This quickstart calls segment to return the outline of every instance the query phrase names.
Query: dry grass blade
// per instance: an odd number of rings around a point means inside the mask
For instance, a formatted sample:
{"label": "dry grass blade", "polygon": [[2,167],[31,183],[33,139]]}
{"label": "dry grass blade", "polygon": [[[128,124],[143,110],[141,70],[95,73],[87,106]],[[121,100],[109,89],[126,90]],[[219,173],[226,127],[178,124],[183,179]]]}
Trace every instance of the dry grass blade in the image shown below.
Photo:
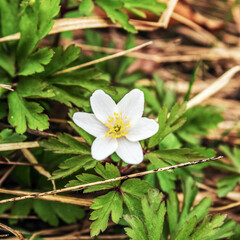
{"label": "dry grass blade", "polygon": [[40,147],[39,143],[36,141],[32,141],[34,142],[30,142],[14,143],[0,144],[0,151],[4,151],[15,150],[26,148],[33,148]]}
{"label": "dry grass blade", "polygon": [[[54,25],[50,32],[47,34],[49,35],[63,32],[68,31],[72,31],[81,29],[98,28],[104,28],[111,27],[122,28],[122,26],[121,25],[117,23],[113,23],[108,19],[97,17],[83,17],[79,18],[70,18],[58,19],[56,20]],[[146,21],[131,19],[128,21],[138,30],[151,31],[157,29],[155,28],[163,27],[161,23]],[[16,34],[11,35],[0,38],[0,42],[4,42],[9,41],[16,40],[20,39],[20,33],[16,33]]]}
{"label": "dry grass blade", "polygon": [[203,102],[203,101],[211,96],[220,90],[229,83],[229,82],[233,76],[235,74],[240,71],[240,66],[236,66],[232,68],[225,73],[218,79],[207,88],[190,100],[187,104],[187,109],[197,105]]}
{"label": "dry grass blade", "polygon": [[153,170],[136,173],[115,178],[109,179],[103,181],[99,181],[91,183],[75,186],[47,192],[45,192],[37,194],[31,194],[26,196],[13,198],[9,199],[1,200],[0,203],[12,202],[26,199],[37,198],[44,196],[51,195],[64,192],[83,189],[92,186],[100,185],[106,183],[123,180],[126,180],[130,178],[134,178],[147,175],[153,173],[166,171],[184,167],[203,163],[215,160],[218,160],[222,158],[222,156],[218,156],[220,157],[215,157],[201,160],[197,161],[184,163],[168,167]]}
{"label": "dry grass blade", "polygon": [[178,1],[179,0],[169,0],[167,9],[165,10],[160,18],[158,24],[159,22],[159,26],[163,26],[165,28],[169,27],[168,26],[168,24],[173,13],[175,7]]}
{"label": "dry grass blade", "polygon": [[228,210],[228,209],[240,206],[240,202],[235,202],[237,203],[232,203],[225,206],[213,208],[212,207],[211,211],[221,211]]}
{"label": "dry grass blade", "polygon": [[[36,158],[34,156],[28,149],[25,148],[21,149],[21,150],[25,157],[30,163],[34,164],[38,164],[38,162]],[[52,177],[50,176],[52,175],[41,166],[33,165],[34,169],[40,173],[42,175],[48,178]],[[56,190],[55,180],[51,180],[53,187],[54,190]]]}
{"label": "dry grass blade", "polygon": [[1,223],[0,222],[0,227],[4,229],[5,229],[10,232],[14,235],[20,240],[25,240],[25,239],[20,232],[13,229],[8,226]]}
{"label": "dry grass blade", "polygon": [[130,52],[138,50],[151,44],[152,44],[152,41],[149,41],[133,48],[116,53],[105,57],[88,62],[83,64],[66,69],[58,72],[53,75],[58,75],[64,73],[72,71],[85,67],[89,66],[105,61],[115,58],[125,55]]}
{"label": "dry grass blade", "polygon": [[[73,204],[81,206],[85,206],[87,207],[91,206],[92,202],[93,202],[92,199],[86,199],[71,197],[67,196],[63,196],[57,195],[59,196],[53,195],[48,195],[50,196],[38,197],[38,198],[43,200],[59,202],[64,203]],[[31,192],[16,190],[12,190],[4,189],[0,188],[0,193],[16,195],[21,196],[36,195],[40,194],[37,192]]]}

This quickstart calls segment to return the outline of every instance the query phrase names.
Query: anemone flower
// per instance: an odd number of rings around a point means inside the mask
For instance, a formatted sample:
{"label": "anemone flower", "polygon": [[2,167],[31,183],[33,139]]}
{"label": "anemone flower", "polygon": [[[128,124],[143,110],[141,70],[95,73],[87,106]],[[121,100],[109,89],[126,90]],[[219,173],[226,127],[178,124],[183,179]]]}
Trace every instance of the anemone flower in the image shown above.
{"label": "anemone flower", "polygon": [[138,89],[134,89],[126,95],[116,104],[113,99],[102,90],[97,90],[91,95],[90,102],[93,113],[78,112],[74,113],[73,118],[74,123],[90,134],[96,137],[91,147],[91,153],[93,158],[97,160],[103,160],[113,153],[115,152],[124,162],[131,164],[138,164],[143,161],[143,152],[139,141],[150,137],[158,131],[158,124],[152,119],[142,117],[144,106],[144,93]]}

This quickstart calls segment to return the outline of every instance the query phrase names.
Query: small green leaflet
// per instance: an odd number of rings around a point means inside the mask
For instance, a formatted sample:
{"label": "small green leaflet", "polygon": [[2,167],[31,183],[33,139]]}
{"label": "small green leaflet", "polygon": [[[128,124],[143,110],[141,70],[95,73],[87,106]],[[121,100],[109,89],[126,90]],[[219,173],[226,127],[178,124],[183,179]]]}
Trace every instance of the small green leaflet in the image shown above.
{"label": "small green leaflet", "polygon": [[27,137],[25,135],[21,135],[17,133],[13,132],[13,130],[11,129],[5,129],[0,132],[0,144],[9,143],[23,142]]}
{"label": "small green leaflet", "polygon": [[[96,167],[94,169],[95,171],[98,175],[91,174],[87,173],[83,173],[83,174],[76,176],[77,180],[72,180],[65,186],[68,187],[85,184],[93,182],[101,181],[118,177],[120,177],[120,173],[117,167],[112,164],[106,163],[105,168],[101,163],[97,163]],[[120,182],[121,181],[115,181],[113,182],[105,183],[100,185],[94,186],[89,187],[84,190],[84,193],[98,191],[102,190],[111,189],[119,186]],[[97,162],[96,159],[95,162]]]}
{"label": "small green leaflet", "polygon": [[143,216],[141,219],[138,215],[134,216],[125,215],[124,218],[127,222],[129,224],[130,228],[125,228],[125,230],[127,234],[131,239],[136,240],[156,239],[156,240],[161,238],[163,228],[165,212],[166,212],[165,205],[163,201],[162,203],[162,194],[157,191],[159,190],[155,189],[150,189],[147,194],[142,197],[141,202],[141,206],[143,214]]}
{"label": "small green leaflet", "polygon": [[15,91],[10,93],[9,93],[8,97],[9,109],[9,113],[8,120],[11,125],[15,127],[16,127],[16,132],[19,133],[24,133],[27,129],[27,125],[32,129],[36,130],[37,129],[41,131],[49,128],[48,118],[47,115],[43,114],[42,113],[44,109],[37,103],[35,102],[31,102],[27,101],[23,98]]}
{"label": "small green leaflet", "polygon": [[119,220],[122,216],[123,211],[122,206],[122,201],[121,197],[119,193],[115,191],[111,191],[105,195],[98,197],[94,199],[94,203],[91,205],[91,209],[95,210],[91,213],[90,220],[94,220],[94,221],[91,225],[91,236],[95,236],[99,234],[101,230],[102,231],[103,231],[107,228],[108,220],[111,212],[111,214],[113,222],[118,223]]}
{"label": "small green leaflet", "polygon": [[57,139],[55,138],[50,138],[47,140],[42,140],[40,143],[40,145],[46,149],[46,150],[55,152],[56,153],[75,154],[90,154],[90,148],[84,144],[80,142],[74,138],[70,135],[66,133],[60,134],[62,133],[58,134],[57,135]]}
{"label": "small green leaflet", "polygon": [[[234,147],[231,152],[231,149],[227,146],[223,146],[223,145],[218,148],[231,160],[231,161],[233,165],[233,169],[230,171],[234,172],[234,174],[223,178],[217,183],[218,191],[217,189],[218,195],[219,197],[223,197],[227,195],[227,193],[233,190],[240,181],[240,160],[239,162],[240,156],[240,150],[238,147]],[[220,165],[218,163],[214,165],[217,167]]]}
{"label": "small green leaflet", "polygon": [[181,104],[177,103],[173,106],[169,118],[168,116],[168,109],[166,105],[165,104],[161,110],[160,110],[158,119],[159,129],[157,133],[153,136],[150,139],[148,145],[149,148],[153,147],[160,143],[167,135],[175,131],[183,125],[186,120],[185,118],[181,118],[181,117],[185,111],[186,107],[186,103],[185,102]]}

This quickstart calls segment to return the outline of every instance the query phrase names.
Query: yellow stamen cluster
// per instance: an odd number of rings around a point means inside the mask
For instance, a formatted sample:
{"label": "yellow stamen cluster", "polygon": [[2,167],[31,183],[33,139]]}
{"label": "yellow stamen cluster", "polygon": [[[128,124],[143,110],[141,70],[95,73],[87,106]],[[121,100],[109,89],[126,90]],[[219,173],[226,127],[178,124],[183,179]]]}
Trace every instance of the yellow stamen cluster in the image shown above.
{"label": "yellow stamen cluster", "polygon": [[105,123],[105,127],[106,125],[109,129],[109,130],[105,135],[105,137],[119,138],[124,136],[130,132],[127,129],[131,128],[130,127],[130,120],[127,120],[127,117],[122,118],[122,112],[119,114],[115,112],[114,113],[114,117],[109,116],[108,123]]}

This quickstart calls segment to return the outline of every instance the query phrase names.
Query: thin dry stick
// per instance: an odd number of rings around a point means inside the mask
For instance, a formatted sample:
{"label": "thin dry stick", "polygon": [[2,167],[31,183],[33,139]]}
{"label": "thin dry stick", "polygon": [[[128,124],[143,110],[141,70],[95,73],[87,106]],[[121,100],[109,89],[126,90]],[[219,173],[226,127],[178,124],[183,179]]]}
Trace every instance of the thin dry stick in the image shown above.
{"label": "thin dry stick", "polygon": [[[74,204],[76,205],[90,207],[93,202],[93,200],[91,199],[87,199],[71,197],[67,196],[55,195],[48,195],[50,196],[38,197],[43,200],[59,202],[64,203]],[[26,191],[14,190],[4,189],[0,188],[0,193],[7,194],[22,196],[26,196],[35,194],[35,195],[40,193],[37,192],[30,192]]]}
{"label": "thin dry stick", "polygon": [[[34,164],[38,164],[38,162],[34,155],[33,155],[28,149],[24,148],[20,150],[22,151],[22,152],[25,157],[30,163]],[[42,175],[48,178],[51,178],[51,174],[47,171],[41,166],[34,165],[35,170],[39,172]],[[54,190],[56,190],[55,180],[51,180],[53,187]]]}
{"label": "thin dry stick", "polygon": [[89,66],[105,61],[115,58],[125,55],[130,52],[138,50],[149,45],[153,43],[152,41],[149,41],[133,48],[119,52],[115,54],[98,59],[92,61],[76,66],[60,71],[57,72],[53,75],[58,75],[64,73],[72,71],[85,67]]}
{"label": "thin dry stick", "polygon": [[0,203],[12,202],[27,199],[36,198],[49,195],[76,190],[79,190],[85,188],[102,184],[111,182],[124,180],[138,177],[153,173],[171,170],[188,166],[193,165],[204,163],[209,161],[218,160],[222,158],[222,156],[218,156],[220,157],[215,157],[201,160],[197,161],[184,163],[168,167],[153,170],[136,173],[115,178],[109,179],[102,181],[97,181],[97,182],[80,185],[66,188],[62,189],[45,192],[36,194],[31,194],[26,196],[13,198],[9,199],[1,200]]}
{"label": "thin dry stick", "polygon": [[190,100],[187,104],[187,109],[188,109],[203,102],[205,100],[220,90],[229,83],[230,80],[233,76],[235,74],[239,71],[240,71],[240,67],[239,65],[232,68],[225,73],[213,83],[207,88]]}
{"label": "thin dry stick", "polygon": [[24,148],[33,148],[40,147],[39,143],[36,141],[32,141],[34,142],[30,142],[14,143],[0,144],[0,152],[3,151],[16,150]]}
{"label": "thin dry stick", "polygon": [[1,223],[0,224],[0,228],[1,226],[4,230],[5,229],[10,232],[14,235],[20,240],[25,240],[25,239],[19,231],[13,229],[8,226]]}
{"label": "thin dry stick", "polygon": [[1,178],[0,181],[0,185],[1,187],[3,183],[9,175],[13,170],[15,168],[15,164],[14,166],[11,166],[4,174]]}
{"label": "thin dry stick", "polygon": [[235,202],[237,203],[232,203],[222,207],[220,207],[213,208],[209,211],[222,211],[232,208],[240,206],[240,202]]}

